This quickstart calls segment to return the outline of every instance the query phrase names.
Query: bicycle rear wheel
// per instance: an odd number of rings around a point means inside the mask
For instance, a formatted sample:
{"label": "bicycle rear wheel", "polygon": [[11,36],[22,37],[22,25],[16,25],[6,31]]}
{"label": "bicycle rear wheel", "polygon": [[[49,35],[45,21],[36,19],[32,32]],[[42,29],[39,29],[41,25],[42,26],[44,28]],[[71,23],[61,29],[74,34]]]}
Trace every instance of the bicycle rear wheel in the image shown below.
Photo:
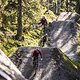
{"label": "bicycle rear wheel", "polygon": [[37,69],[38,67],[38,62],[37,58],[34,62],[33,60],[33,65],[34,69]]}

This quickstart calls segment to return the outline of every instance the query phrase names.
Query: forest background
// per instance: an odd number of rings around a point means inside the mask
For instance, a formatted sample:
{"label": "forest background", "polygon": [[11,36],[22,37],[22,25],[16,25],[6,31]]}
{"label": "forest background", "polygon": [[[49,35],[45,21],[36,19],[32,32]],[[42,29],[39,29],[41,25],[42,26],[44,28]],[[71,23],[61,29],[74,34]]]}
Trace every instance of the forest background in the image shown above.
{"label": "forest background", "polygon": [[[37,29],[36,27],[37,23],[39,23],[41,18],[43,15],[47,17],[46,18],[48,22],[48,23],[53,21],[53,19],[57,18],[61,12],[76,12],[80,17],[80,0],[0,0],[0,49],[4,51],[4,54],[5,52],[7,56],[11,56],[19,47],[26,46],[38,46],[38,42],[39,42],[41,35],[42,37],[41,31],[42,27],[41,27]],[[79,31],[80,23],[80,18],[77,22],[78,29]],[[80,45],[80,34],[77,35],[79,35],[78,40],[78,48]],[[80,49],[78,49],[79,50],[80,52]]]}

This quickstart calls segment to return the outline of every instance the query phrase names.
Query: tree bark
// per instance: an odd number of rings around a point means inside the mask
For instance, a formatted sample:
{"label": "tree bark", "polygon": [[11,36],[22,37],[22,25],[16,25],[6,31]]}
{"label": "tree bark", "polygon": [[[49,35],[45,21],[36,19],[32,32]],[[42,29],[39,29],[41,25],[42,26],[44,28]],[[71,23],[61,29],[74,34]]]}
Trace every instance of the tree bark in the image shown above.
{"label": "tree bark", "polygon": [[60,12],[61,4],[61,0],[57,0],[57,13],[59,16]]}
{"label": "tree bark", "polygon": [[17,27],[17,33],[16,38],[17,40],[21,40],[22,38],[22,0],[18,0],[18,11],[17,15],[18,17],[17,22],[18,20],[18,27],[17,25],[18,29]]}
{"label": "tree bark", "polygon": [[49,3],[52,4],[52,1],[54,0],[49,0]]}
{"label": "tree bark", "polygon": [[80,13],[80,0],[78,0],[77,3],[76,7],[76,11],[79,15]]}
{"label": "tree bark", "polygon": [[53,11],[55,15],[56,13],[56,7],[57,3],[56,5],[56,0],[54,0],[53,5]]}
{"label": "tree bark", "polygon": [[69,11],[68,8],[69,8],[68,5],[68,0],[66,0],[66,11],[68,12]]}

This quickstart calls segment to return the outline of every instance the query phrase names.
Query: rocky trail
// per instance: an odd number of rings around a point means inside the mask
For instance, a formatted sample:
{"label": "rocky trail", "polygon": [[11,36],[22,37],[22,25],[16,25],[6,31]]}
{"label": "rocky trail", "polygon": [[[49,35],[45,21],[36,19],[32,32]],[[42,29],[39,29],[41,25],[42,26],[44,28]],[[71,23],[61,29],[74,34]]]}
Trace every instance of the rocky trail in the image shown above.
{"label": "rocky trail", "polygon": [[77,30],[76,23],[77,17],[76,13],[68,12],[70,13],[64,12],[55,20],[53,20],[52,24],[52,28],[54,25],[54,28],[51,32],[51,36],[50,34],[51,40],[51,44],[50,42],[51,45],[49,46],[54,47],[61,49],[61,51],[65,53],[68,57],[74,60],[77,60],[77,43],[78,45],[77,36]]}

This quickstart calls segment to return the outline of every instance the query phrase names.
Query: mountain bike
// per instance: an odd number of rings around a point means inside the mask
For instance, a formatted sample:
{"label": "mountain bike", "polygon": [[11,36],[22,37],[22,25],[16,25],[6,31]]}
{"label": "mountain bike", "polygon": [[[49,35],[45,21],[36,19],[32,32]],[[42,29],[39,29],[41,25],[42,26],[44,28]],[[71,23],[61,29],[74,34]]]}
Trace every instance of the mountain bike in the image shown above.
{"label": "mountain bike", "polygon": [[35,74],[36,74],[38,67],[38,58],[35,59],[34,57],[33,62],[33,68],[35,72]]}

